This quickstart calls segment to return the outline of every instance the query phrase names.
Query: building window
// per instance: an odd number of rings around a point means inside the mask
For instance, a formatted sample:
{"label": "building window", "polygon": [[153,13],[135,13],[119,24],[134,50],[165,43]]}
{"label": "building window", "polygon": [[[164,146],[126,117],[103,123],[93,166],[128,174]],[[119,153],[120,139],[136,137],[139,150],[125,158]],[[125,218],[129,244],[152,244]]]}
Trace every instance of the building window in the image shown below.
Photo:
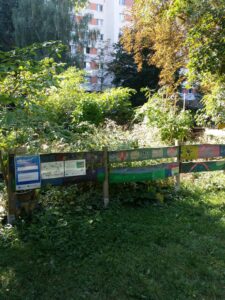
{"label": "building window", "polygon": [[93,55],[97,55],[97,49],[95,48],[91,48],[90,50],[90,54]]}
{"label": "building window", "polygon": [[103,26],[103,19],[96,19],[96,25]]}
{"label": "building window", "polygon": [[86,47],[86,54],[90,54],[90,47]]}
{"label": "building window", "polygon": [[85,62],[84,65],[85,65],[85,69],[90,70],[91,69],[91,65],[90,62]]}
{"label": "building window", "polygon": [[100,12],[104,11],[103,10],[103,5],[99,4],[96,5],[96,10]]}
{"label": "building window", "polygon": [[104,38],[104,34],[100,34],[100,39],[102,42]]}
{"label": "building window", "polygon": [[71,54],[74,55],[76,54],[76,49],[75,45],[71,45]]}
{"label": "building window", "polygon": [[120,14],[120,20],[122,23],[125,19],[125,15],[121,13]]}
{"label": "building window", "polygon": [[121,5],[125,5],[125,0],[119,0],[119,4]]}
{"label": "building window", "polygon": [[75,31],[71,31],[70,34],[71,34],[71,38],[74,38],[76,36],[76,32]]}

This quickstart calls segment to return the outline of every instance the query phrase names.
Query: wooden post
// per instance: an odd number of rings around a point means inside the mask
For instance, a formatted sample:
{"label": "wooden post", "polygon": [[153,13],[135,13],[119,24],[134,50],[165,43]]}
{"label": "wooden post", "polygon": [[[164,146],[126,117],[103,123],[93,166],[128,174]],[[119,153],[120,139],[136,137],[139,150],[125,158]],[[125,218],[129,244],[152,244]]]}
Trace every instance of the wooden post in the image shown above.
{"label": "wooden post", "polygon": [[104,206],[106,209],[109,203],[109,175],[108,158],[108,148],[106,147],[102,150],[104,151],[103,155],[104,171],[105,176],[103,186],[103,192],[104,202]]}
{"label": "wooden post", "polygon": [[180,187],[180,163],[181,149],[180,144],[178,140],[175,140],[175,146],[178,146],[178,155],[176,159],[176,163],[177,161],[179,165],[179,174],[175,176],[175,190],[178,191],[179,191]]}
{"label": "wooden post", "polygon": [[8,201],[8,213],[7,218],[8,224],[13,224],[15,220],[16,212],[16,203],[17,199],[16,198],[16,194],[14,190],[15,189],[14,184],[15,179],[14,168],[14,154],[9,154],[8,157],[8,171],[7,169],[8,177],[7,183]]}
{"label": "wooden post", "polygon": [[7,187],[8,185],[7,171],[4,164],[3,155],[3,151],[0,151],[0,165],[3,177],[3,180],[5,183]]}

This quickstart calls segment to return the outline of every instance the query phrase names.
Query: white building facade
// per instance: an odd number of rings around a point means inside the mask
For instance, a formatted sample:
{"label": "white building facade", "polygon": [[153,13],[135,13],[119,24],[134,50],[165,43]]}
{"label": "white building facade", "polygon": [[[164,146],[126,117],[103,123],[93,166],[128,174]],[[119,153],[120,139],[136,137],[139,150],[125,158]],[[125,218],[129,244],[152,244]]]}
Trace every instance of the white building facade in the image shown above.
{"label": "white building facade", "polygon": [[94,30],[98,32],[98,38],[96,42],[89,45],[83,49],[85,56],[85,64],[84,68],[87,74],[87,80],[86,89],[91,91],[92,90],[100,91],[111,86],[112,76],[108,75],[106,66],[111,59],[111,54],[113,50],[113,44],[118,42],[123,27],[129,23],[129,9],[132,7],[134,0],[90,0],[87,6],[77,17],[78,19],[87,14],[92,16],[89,22],[88,26],[90,30]]}

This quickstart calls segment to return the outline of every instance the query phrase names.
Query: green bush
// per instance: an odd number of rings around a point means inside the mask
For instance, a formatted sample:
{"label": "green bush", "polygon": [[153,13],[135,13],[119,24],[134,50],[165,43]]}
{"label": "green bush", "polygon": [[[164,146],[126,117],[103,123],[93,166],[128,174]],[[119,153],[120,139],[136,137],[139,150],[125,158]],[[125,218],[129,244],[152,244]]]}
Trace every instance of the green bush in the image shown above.
{"label": "green bush", "polygon": [[120,124],[125,124],[130,121],[133,116],[133,111],[132,106],[130,100],[131,95],[135,93],[135,91],[131,89],[127,88],[115,88],[107,90],[105,92],[101,94],[98,100],[99,103],[102,108],[104,116],[104,117],[115,121]]}
{"label": "green bush", "polygon": [[92,124],[99,125],[107,119],[113,120],[119,124],[125,124],[131,121],[133,115],[133,111],[130,99],[131,95],[135,92],[133,90],[126,88],[116,88],[107,90],[102,93],[83,93],[82,98],[79,99],[79,101],[76,101],[76,106],[72,114],[73,116],[73,123],[78,124],[81,122],[88,122]]}
{"label": "green bush", "polygon": [[83,100],[78,103],[77,104],[76,108],[73,112],[72,114],[73,118],[72,123],[78,125],[82,122],[86,122],[85,121],[98,126],[99,124],[103,122],[104,118],[104,114],[103,109],[96,99],[93,99],[96,97],[85,97]]}
{"label": "green bush", "polygon": [[197,116],[196,121],[200,126],[207,126],[212,124],[210,123],[213,123],[217,125],[225,123],[225,76],[222,76],[218,78],[217,76],[213,76],[207,73],[206,73],[204,77],[203,86],[205,94],[202,100],[202,101],[204,105],[203,111],[202,109]]}
{"label": "green bush", "polygon": [[94,93],[96,92],[88,93],[82,88],[83,78],[83,73],[73,68],[70,68],[60,75],[61,82],[58,88],[52,88],[49,92],[49,96],[44,103],[45,108],[52,113],[55,113],[55,121],[63,123],[67,126],[73,125],[74,130],[74,125],[77,125],[82,122],[88,122],[95,125],[98,125],[104,122],[104,120],[109,119],[113,120],[120,124],[126,123],[130,121],[133,115],[133,111],[130,100],[131,95],[136,91],[126,88],[116,88],[107,90],[102,93]]}
{"label": "green bush", "polygon": [[192,114],[190,110],[182,110],[178,107],[173,99],[168,98],[164,95],[163,91],[160,91],[152,96],[147,93],[149,97],[148,101],[137,113],[137,118],[140,118],[140,113],[142,116],[147,116],[149,124],[159,129],[161,137],[161,140],[168,143],[172,143],[176,140],[183,141],[190,137],[191,130],[194,124],[194,120]]}
{"label": "green bush", "polygon": [[57,149],[59,145],[71,144],[78,139],[80,143],[85,137],[81,136],[77,137],[77,133],[81,134],[87,131],[95,132],[93,126],[97,127],[102,126],[110,119],[122,124],[131,120],[132,114],[131,104],[129,99],[133,91],[129,89],[114,89],[101,93],[88,93],[81,87],[84,79],[83,73],[74,68],[70,68],[65,71],[55,76],[58,84],[44,89],[38,96],[34,96],[32,100],[16,104],[12,109],[8,109],[7,106],[0,106],[0,145],[2,149],[14,149],[21,146],[26,146],[28,151],[33,152],[42,151],[48,149]]}

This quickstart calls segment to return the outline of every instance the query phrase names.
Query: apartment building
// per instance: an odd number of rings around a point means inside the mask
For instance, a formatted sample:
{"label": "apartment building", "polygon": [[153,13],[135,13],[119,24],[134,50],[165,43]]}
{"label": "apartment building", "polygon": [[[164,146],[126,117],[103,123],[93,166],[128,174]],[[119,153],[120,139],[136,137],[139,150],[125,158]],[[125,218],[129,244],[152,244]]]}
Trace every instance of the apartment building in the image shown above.
{"label": "apartment building", "polygon": [[[129,9],[132,7],[134,0],[90,0],[85,8],[76,16],[78,19],[88,14],[92,16],[89,21],[89,29],[98,32],[98,37],[95,43],[88,45],[83,49],[85,57],[85,68],[87,75],[87,80],[86,89],[99,91],[111,86],[112,76],[107,74],[107,64],[111,59],[111,54],[113,50],[113,44],[117,43],[123,27],[129,23]],[[72,52],[73,54],[73,48],[71,48]]]}

